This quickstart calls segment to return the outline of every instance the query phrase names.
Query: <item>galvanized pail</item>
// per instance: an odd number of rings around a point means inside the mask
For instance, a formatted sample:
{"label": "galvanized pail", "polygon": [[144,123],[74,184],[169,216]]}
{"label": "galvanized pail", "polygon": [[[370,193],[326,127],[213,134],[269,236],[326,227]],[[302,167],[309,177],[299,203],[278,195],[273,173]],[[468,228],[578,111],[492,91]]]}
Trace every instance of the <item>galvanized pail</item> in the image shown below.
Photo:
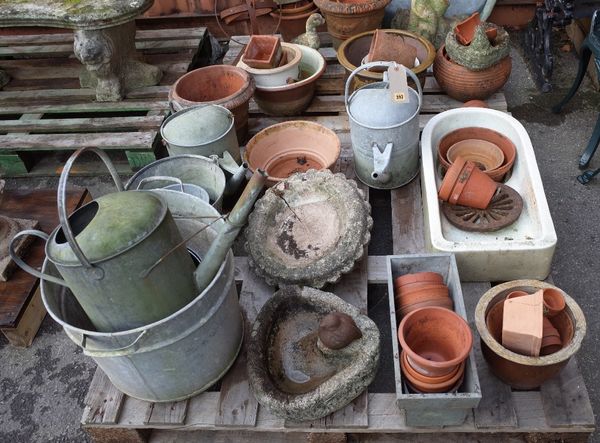
{"label": "galvanized pail", "polygon": [[[154,323],[130,330],[114,333],[95,332],[85,314],[68,289],[45,280],[41,282],[42,299],[48,312],[64,329],[70,339],[83,349],[84,354],[92,357],[117,388],[128,395],[143,400],[155,402],[177,401],[194,395],[207,389],[224,375],[235,360],[241,345],[243,332],[242,322],[234,279],[233,255],[230,251],[217,274],[208,287],[188,304],[176,312]],[[177,225],[183,236],[187,237],[208,224],[215,222],[214,226],[220,226],[222,222],[217,211],[201,200],[176,191],[158,190],[154,191],[140,191],[160,194],[166,201],[176,220]],[[187,243],[188,250],[201,257],[205,254],[216,234],[210,226]],[[47,274],[58,275],[56,268],[47,258],[42,269]]]}
{"label": "galvanized pail", "polygon": [[223,106],[210,104],[188,108],[171,115],[162,124],[160,130],[161,135],[166,144],[170,156],[185,154],[201,155],[207,157],[214,155],[222,158],[225,151],[229,152],[235,161],[239,163],[241,159],[240,151],[234,125],[234,115]]}
{"label": "galvanized pail", "polygon": [[93,148],[85,148],[77,151],[70,157],[63,170],[58,184],[58,208],[60,224],[49,236],[42,231],[26,230],[14,236],[33,235],[47,240],[45,250],[47,259],[60,274],[48,276],[29,266],[15,255],[11,244],[10,253],[16,263],[31,274],[69,288],[98,331],[109,332],[123,331],[155,322],[180,309],[191,301],[197,292],[193,276],[194,264],[187,251],[179,249],[169,253],[174,247],[182,241],[182,237],[165,202],[155,194],[133,191],[118,192],[105,195],[89,203],[67,216],[65,201],[67,180],[72,166],[80,154],[91,150],[106,163],[119,191],[123,189],[117,173],[104,152]]}
{"label": "galvanized pail", "polygon": [[368,186],[379,189],[393,189],[407,184],[418,174],[419,162],[419,114],[422,103],[422,89],[416,76],[410,69],[405,69],[406,74],[412,78],[417,86],[418,92],[409,87],[409,102],[404,104],[395,103],[392,100],[387,81],[369,84],[357,90],[349,96],[350,86],[354,77],[361,71],[377,67],[392,67],[395,62],[372,62],[359,67],[350,74],[345,84],[345,103],[350,122],[351,139],[354,156],[355,171],[358,178]]}

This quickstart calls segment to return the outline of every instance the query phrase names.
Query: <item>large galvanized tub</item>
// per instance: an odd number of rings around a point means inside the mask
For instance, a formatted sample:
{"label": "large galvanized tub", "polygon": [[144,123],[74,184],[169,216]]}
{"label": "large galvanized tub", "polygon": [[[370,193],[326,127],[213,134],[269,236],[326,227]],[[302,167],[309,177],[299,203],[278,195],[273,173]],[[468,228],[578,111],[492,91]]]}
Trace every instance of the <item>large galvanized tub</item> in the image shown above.
{"label": "large galvanized tub", "polygon": [[[516,119],[505,113],[485,108],[458,108],[441,113],[433,117],[424,128],[421,139],[421,168],[426,248],[430,251],[455,253],[462,281],[503,281],[530,278],[543,280],[548,276],[557,240],[531,141],[524,127]],[[523,200],[523,210],[518,220],[513,224],[495,232],[483,233],[463,231],[455,227],[441,214],[438,198],[438,190],[442,180],[441,169],[437,159],[437,150],[441,139],[450,132],[463,127],[481,127],[494,130],[508,137],[516,145],[517,156],[511,174],[507,174],[504,183],[518,192]]]}
{"label": "large galvanized tub", "polygon": [[[190,303],[175,313],[154,323],[131,330],[109,333],[94,332],[86,315],[67,288],[42,280],[41,285],[43,303],[50,314],[62,326],[70,339],[83,349],[84,353],[93,358],[117,388],[128,395],[139,399],[156,402],[177,401],[190,397],[207,389],[225,374],[237,356],[242,341],[243,327],[234,278],[233,256],[231,250],[210,285]],[[207,228],[187,243],[188,249],[194,254],[202,258],[216,234],[215,230]],[[171,203],[178,227],[185,239],[207,223],[178,212]],[[43,268],[44,272],[55,276],[59,275],[54,265],[46,258]],[[203,209],[210,209],[200,215],[209,219],[220,215],[206,203]],[[186,195],[173,191],[159,190],[164,197],[168,193],[179,194],[178,199]],[[176,204],[184,211],[186,206],[182,200]],[[202,206],[203,202],[196,198],[195,207]]]}

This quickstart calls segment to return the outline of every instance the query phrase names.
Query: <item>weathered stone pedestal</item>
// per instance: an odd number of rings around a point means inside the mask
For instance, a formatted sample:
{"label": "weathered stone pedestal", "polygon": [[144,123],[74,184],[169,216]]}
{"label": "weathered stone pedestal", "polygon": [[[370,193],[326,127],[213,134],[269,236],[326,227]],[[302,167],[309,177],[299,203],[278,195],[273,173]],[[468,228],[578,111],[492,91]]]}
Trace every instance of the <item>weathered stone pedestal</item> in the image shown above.
{"label": "weathered stone pedestal", "polygon": [[96,88],[96,100],[101,101],[117,101],[122,99],[126,92],[132,89],[158,84],[162,76],[161,69],[143,62],[135,47],[135,22],[129,22],[121,25],[109,28],[94,30],[75,30],[74,52],[77,58],[85,65],[86,69],[80,75],[81,87]]}

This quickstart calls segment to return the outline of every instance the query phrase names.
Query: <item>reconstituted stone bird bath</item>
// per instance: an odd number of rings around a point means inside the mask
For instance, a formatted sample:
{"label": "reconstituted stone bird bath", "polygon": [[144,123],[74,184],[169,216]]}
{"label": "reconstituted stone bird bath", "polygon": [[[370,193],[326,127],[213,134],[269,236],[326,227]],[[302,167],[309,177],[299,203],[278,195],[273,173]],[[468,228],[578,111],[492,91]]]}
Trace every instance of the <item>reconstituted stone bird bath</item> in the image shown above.
{"label": "reconstituted stone bird bath", "polygon": [[[288,286],[275,293],[263,307],[253,326],[248,351],[248,377],[254,393],[260,404],[270,409],[273,414],[295,422],[319,419],[345,406],[360,394],[374,379],[378,366],[380,342],[379,332],[375,323],[356,308],[335,295],[308,287]],[[344,346],[339,349],[328,348],[325,343],[335,347]]]}

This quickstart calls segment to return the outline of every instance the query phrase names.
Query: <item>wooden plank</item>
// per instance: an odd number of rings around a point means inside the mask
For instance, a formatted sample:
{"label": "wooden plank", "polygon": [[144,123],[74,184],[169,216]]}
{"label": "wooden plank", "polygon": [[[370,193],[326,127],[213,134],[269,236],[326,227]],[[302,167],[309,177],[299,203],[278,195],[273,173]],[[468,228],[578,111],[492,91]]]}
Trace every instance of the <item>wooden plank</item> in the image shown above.
{"label": "wooden plank", "polygon": [[423,216],[421,200],[421,190],[420,179],[418,176],[409,184],[391,191],[392,229],[393,255],[421,252],[424,251],[425,245],[423,231]]}
{"label": "wooden plank", "polygon": [[575,358],[571,358],[565,368],[555,377],[545,383],[541,387],[540,392],[547,423],[552,427],[572,427],[589,424],[594,422],[594,416],[589,397],[583,378]]}
{"label": "wooden plank", "polygon": [[[128,116],[105,118],[75,118],[30,120],[0,120],[0,132],[35,132],[52,131],[53,133],[60,132],[83,131],[107,131],[112,132],[116,130],[124,130],[155,129],[159,128],[165,117],[158,115],[156,116],[133,117]],[[33,114],[24,114],[25,117]]]}
{"label": "wooden plank", "polygon": [[274,289],[266,284],[263,280],[251,272],[246,272],[240,295],[240,305],[244,318],[244,330],[245,338],[239,355],[234,364],[222,380],[218,410],[215,424],[230,427],[253,427],[256,422],[258,407],[258,402],[251,391],[247,378],[247,370],[246,366],[247,360],[247,345],[250,335],[252,326],[262,306],[273,293]]}
{"label": "wooden plank", "polygon": [[148,402],[148,407],[144,424],[149,425],[180,425],[184,424],[188,407],[189,399],[188,399],[176,402],[170,402],[158,403]]}
{"label": "wooden plank", "polygon": [[552,432],[545,419],[545,414],[540,393],[539,391],[512,391],[512,400],[517,417],[518,424],[518,428],[546,430],[548,432]]}
{"label": "wooden plank", "polygon": [[117,390],[100,368],[97,368],[84,402],[85,406],[82,419],[82,423],[87,424],[116,424],[118,420],[123,400],[124,394]]}
{"label": "wooden plank", "polygon": [[126,100],[119,102],[88,102],[74,103],[62,105],[58,104],[50,104],[32,105],[31,103],[25,104],[12,104],[9,106],[4,106],[0,107],[0,115],[32,113],[74,113],[97,112],[128,112],[158,110],[169,110],[168,101],[153,101],[131,100]]}
{"label": "wooden plank", "polygon": [[46,310],[41,299],[41,291],[39,285],[33,297],[26,306],[16,328],[6,328],[0,329],[6,338],[7,338],[11,345],[21,347],[29,347],[32,343],[46,314]]}
{"label": "wooden plank", "polygon": [[76,133],[58,135],[52,134],[38,134],[16,135],[11,134],[0,137],[0,150],[13,151],[63,150],[73,150],[85,147],[97,147],[103,149],[128,149],[132,150],[139,149],[150,149],[158,131],[143,131],[139,132]]}

